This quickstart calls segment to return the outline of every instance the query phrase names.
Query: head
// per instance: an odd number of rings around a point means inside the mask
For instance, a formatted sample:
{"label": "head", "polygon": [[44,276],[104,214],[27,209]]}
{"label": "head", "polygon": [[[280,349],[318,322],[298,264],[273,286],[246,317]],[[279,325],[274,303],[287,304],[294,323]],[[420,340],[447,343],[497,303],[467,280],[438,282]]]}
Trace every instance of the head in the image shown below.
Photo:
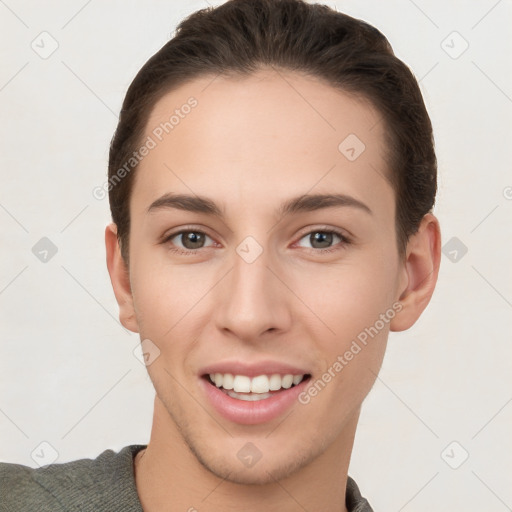
{"label": "head", "polygon": [[[324,6],[296,0],[231,0],[220,6],[196,12],[180,23],[174,37],[146,62],[129,87],[109,151],[109,196],[113,223],[106,229],[107,261],[123,324],[149,342],[156,356],[147,367],[157,393],[155,412],[162,427],[181,437],[202,466],[220,476],[244,483],[259,483],[286,476],[327,455],[327,447],[348,443],[354,432],[361,404],[379,372],[390,330],[404,330],[413,325],[430,300],[438,276],[440,243],[439,226],[432,212],[436,190],[436,162],[431,124],[417,83],[409,68],[395,56],[386,38],[372,26]],[[284,415],[264,421],[236,421],[219,414],[203,392],[209,372],[231,366],[241,373],[268,362],[291,366],[307,375],[285,421]],[[262,454],[257,466],[244,467],[236,453],[249,441]]]}

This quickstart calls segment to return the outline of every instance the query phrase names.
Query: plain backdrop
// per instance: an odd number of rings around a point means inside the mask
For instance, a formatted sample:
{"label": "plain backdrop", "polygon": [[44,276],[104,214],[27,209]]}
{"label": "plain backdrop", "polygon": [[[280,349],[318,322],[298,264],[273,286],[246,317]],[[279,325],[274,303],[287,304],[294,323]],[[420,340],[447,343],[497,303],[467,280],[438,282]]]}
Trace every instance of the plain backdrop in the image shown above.
{"label": "plain backdrop", "polygon": [[[104,227],[110,221],[108,199],[95,199],[92,189],[105,183],[109,145],[126,89],[141,65],[170,38],[179,19],[209,4],[205,1],[52,0],[47,2],[4,0],[0,2],[1,63],[0,72],[1,143],[0,222],[0,460],[38,467],[38,457],[62,462],[97,455],[106,449],[149,441],[154,391],[137,351],[139,336],[122,329],[105,262]],[[512,1],[359,0],[324,3],[375,25],[388,37],[398,57],[406,62],[418,78],[434,127],[439,167],[439,191],[435,211],[441,223],[444,248],[438,285],[426,312],[411,330],[391,336],[381,373],[364,404],[349,471],[376,511],[504,511],[512,508],[512,343],[512,250],[511,246],[512,192],[512,65]]]}

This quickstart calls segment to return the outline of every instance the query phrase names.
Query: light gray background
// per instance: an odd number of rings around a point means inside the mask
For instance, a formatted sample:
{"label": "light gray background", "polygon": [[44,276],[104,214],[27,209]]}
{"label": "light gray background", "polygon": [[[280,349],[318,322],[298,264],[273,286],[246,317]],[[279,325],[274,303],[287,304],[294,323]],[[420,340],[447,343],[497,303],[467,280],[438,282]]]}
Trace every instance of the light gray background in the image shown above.
{"label": "light gray background", "polygon": [[[57,462],[97,456],[102,450],[149,441],[154,392],[144,366],[133,353],[139,338],[121,327],[105,263],[104,228],[109,221],[108,199],[96,200],[91,191],[105,182],[108,150],[126,88],[142,64],[169,39],[179,19],[209,4],[205,1],[0,1],[1,62],[0,75],[1,126],[0,249],[0,460],[35,466],[58,456]],[[412,330],[391,335],[382,371],[363,408],[349,472],[376,511],[510,511],[512,506],[512,377],[512,314],[511,246],[512,178],[511,168],[512,72],[510,64],[512,7],[511,0],[449,1],[402,0],[386,1],[358,1],[324,2],[377,26],[418,77],[434,126],[439,164],[439,193],[435,211],[442,225],[443,245],[454,237],[468,248],[466,254],[443,255],[438,285],[428,309]],[[45,263],[39,260],[31,250],[42,237],[48,237],[59,251]],[[46,59],[37,54],[51,49],[52,38],[58,42],[58,49]]]}

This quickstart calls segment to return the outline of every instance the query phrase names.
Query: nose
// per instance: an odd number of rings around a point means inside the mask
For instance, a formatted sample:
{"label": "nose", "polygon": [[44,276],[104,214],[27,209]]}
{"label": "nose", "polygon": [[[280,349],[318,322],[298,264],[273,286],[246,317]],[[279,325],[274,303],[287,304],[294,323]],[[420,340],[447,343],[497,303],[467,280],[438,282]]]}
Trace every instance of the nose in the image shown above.
{"label": "nose", "polygon": [[286,281],[276,262],[272,262],[265,250],[253,261],[243,257],[243,252],[234,252],[232,269],[219,284],[215,317],[217,328],[241,340],[248,342],[256,342],[261,341],[263,336],[271,332],[275,335],[289,330],[292,323],[292,317],[290,305],[293,295],[284,283]]}

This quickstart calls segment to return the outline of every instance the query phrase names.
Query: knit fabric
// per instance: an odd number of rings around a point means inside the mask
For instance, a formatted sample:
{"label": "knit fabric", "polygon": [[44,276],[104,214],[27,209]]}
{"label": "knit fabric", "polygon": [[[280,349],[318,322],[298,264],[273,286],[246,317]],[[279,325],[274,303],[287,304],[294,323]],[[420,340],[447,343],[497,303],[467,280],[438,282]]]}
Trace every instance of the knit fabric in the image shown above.
{"label": "knit fabric", "polygon": [[[0,463],[0,512],[143,512],[136,488],[133,467],[133,457],[147,445],[127,445],[117,453],[110,449],[103,452],[95,459],[82,459],[69,462],[52,464],[39,468],[31,468],[23,465],[7,463]],[[362,497],[355,481],[349,476],[347,481],[346,502],[349,512],[373,512],[366,499]]]}

